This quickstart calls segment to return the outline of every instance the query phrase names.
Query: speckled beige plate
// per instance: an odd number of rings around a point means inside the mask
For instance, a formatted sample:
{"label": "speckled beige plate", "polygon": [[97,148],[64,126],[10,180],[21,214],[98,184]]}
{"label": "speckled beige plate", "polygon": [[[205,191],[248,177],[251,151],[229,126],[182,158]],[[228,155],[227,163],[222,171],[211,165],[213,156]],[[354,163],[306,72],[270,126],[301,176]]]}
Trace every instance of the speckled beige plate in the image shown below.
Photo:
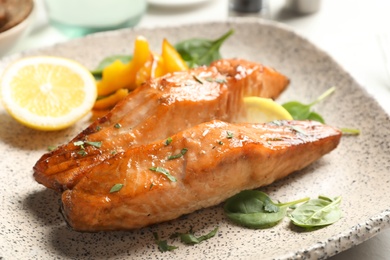
{"label": "speckled beige plate", "polygon": [[[87,124],[87,119],[71,129],[59,132],[45,133],[25,128],[17,123],[0,107],[0,146],[1,158],[0,191],[1,195],[0,218],[0,259],[52,259],[56,258],[89,259],[202,259],[286,259],[291,258],[310,259],[327,258],[366,240],[389,226],[390,217],[390,166],[389,153],[390,121],[382,109],[333,59],[306,40],[282,26],[273,23],[251,20],[234,20],[224,23],[199,24],[172,28],[127,30],[94,35],[51,47],[6,58],[0,62],[1,69],[12,60],[25,55],[57,55],[75,59],[93,69],[103,57],[113,54],[127,54],[132,52],[134,36],[142,34],[151,42],[153,50],[159,50],[164,36],[173,43],[194,36],[198,37],[215,38],[234,27],[236,33],[222,46],[223,57],[239,57],[261,62],[274,67],[291,78],[291,85],[278,101],[299,100],[308,103],[334,84],[338,90],[328,99],[316,107],[329,124],[341,127],[359,128],[362,132],[360,136],[345,136],[336,150],[305,169],[262,190],[270,194],[275,200],[288,201],[308,196],[315,197],[321,194],[332,196],[342,195],[343,218],[335,224],[313,232],[304,232],[291,226],[287,219],[274,228],[254,231],[235,226],[225,219],[221,205],[199,211],[176,220],[135,231],[100,233],[78,233],[67,227],[59,211],[59,195],[36,183],[32,177],[32,166],[50,145],[57,145],[67,141]],[[192,227],[197,234],[204,234],[217,226],[221,227],[216,237],[195,246],[186,246],[168,237],[175,232],[186,232]],[[153,238],[152,232],[157,232],[160,236],[180,248],[172,252],[159,253]]]}

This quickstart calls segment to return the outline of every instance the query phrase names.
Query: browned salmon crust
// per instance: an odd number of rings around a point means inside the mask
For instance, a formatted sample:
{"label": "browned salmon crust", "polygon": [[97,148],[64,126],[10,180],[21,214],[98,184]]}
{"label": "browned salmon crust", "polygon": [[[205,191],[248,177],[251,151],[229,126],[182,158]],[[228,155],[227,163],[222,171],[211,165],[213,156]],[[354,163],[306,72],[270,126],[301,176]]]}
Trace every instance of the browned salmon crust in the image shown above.
{"label": "browned salmon crust", "polygon": [[[67,144],[61,146],[55,150],[42,156],[34,166],[34,177],[36,181],[54,190],[61,191],[73,188],[87,172],[103,161],[136,145],[144,144],[167,137],[192,126],[215,119],[234,122],[243,114],[243,96],[249,96],[254,95],[263,97],[276,98],[287,87],[289,80],[283,75],[270,68],[264,66],[260,64],[243,60],[233,59],[217,61],[209,67],[201,67],[189,71],[170,74],[160,78],[149,81],[131,93],[110,112],[105,116],[97,120]],[[85,144],[82,150],[80,145],[75,145],[76,141],[87,142],[101,142],[101,147]]]}
{"label": "browned salmon crust", "polygon": [[[106,160],[97,167],[92,169],[70,190],[66,190],[62,196],[64,217],[75,230],[86,231],[118,230],[140,228],[156,223],[173,219],[196,210],[218,204],[242,190],[255,188],[269,184],[293,172],[301,169],[337,147],[342,133],[335,128],[310,121],[278,121],[266,124],[231,124],[220,121],[213,121],[187,129],[172,136],[172,141],[169,145],[163,140],[130,148],[126,151]],[[110,193],[110,189],[116,184],[124,185],[119,191]],[[168,172],[176,180],[170,179],[160,171]],[[176,155],[180,157],[173,159],[169,157]],[[157,171],[155,167],[161,167]]]}

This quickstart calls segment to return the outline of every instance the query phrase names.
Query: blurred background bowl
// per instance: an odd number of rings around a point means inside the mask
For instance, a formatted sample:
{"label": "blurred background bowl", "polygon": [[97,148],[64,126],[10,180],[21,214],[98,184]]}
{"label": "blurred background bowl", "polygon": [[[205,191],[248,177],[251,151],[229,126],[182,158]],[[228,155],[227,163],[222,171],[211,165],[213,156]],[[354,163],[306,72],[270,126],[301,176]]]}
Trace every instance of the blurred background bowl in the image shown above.
{"label": "blurred background bowl", "polygon": [[14,45],[24,37],[27,33],[31,23],[33,22],[34,4],[34,0],[0,0],[0,56],[4,56],[7,52],[11,50]]}

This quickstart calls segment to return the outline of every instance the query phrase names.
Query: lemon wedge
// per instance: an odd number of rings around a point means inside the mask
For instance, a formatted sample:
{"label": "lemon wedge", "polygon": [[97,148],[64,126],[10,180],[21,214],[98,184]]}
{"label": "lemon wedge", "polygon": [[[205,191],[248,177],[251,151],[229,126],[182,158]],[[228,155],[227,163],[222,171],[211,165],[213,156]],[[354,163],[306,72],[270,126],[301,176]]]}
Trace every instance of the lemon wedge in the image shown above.
{"label": "lemon wedge", "polygon": [[245,121],[249,123],[264,123],[276,120],[291,120],[293,119],[289,112],[282,106],[276,102],[271,99],[267,98],[255,97],[244,97],[244,104],[246,112],[246,116]]}
{"label": "lemon wedge", "polygon": [[75,61],[59,57],[43,56],[35,56],[20,59],[9,65],[4,71],[0,80],[0,95],[4,105],[9,114],[18,121],[23,124],[34,129],[51,131],[67,128],[83,117],[91,110],[97,97],[96,83],[91,73],[84,67]]}

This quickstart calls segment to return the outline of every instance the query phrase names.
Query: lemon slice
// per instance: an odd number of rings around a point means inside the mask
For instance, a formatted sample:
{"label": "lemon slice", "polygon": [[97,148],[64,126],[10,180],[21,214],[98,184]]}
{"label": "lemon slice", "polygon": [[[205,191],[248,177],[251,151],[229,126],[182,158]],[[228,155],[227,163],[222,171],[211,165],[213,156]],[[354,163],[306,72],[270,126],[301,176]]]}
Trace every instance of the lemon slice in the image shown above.
{"label": "lemon slice", "polygon": [[29,127],[40,130],[57,130],[66,128],[73,124],[87,114],[93,106],[97,96],[96,83],[91,73],[84,67],[75,61],[58,57],[44,56],[37,56],[20,59],[9,65],[5,70],[0,80],[0,95],[6,109],[14,119]]}
{"label": "lemon slice", "polygon": [[293,119],[289,112],[282,106],[271,99],[267,98],[253,97],[244,97],[244,104],[246,111],[246,116],[245,121],[251,123],[264,123],[276,120],[291,120]]}

